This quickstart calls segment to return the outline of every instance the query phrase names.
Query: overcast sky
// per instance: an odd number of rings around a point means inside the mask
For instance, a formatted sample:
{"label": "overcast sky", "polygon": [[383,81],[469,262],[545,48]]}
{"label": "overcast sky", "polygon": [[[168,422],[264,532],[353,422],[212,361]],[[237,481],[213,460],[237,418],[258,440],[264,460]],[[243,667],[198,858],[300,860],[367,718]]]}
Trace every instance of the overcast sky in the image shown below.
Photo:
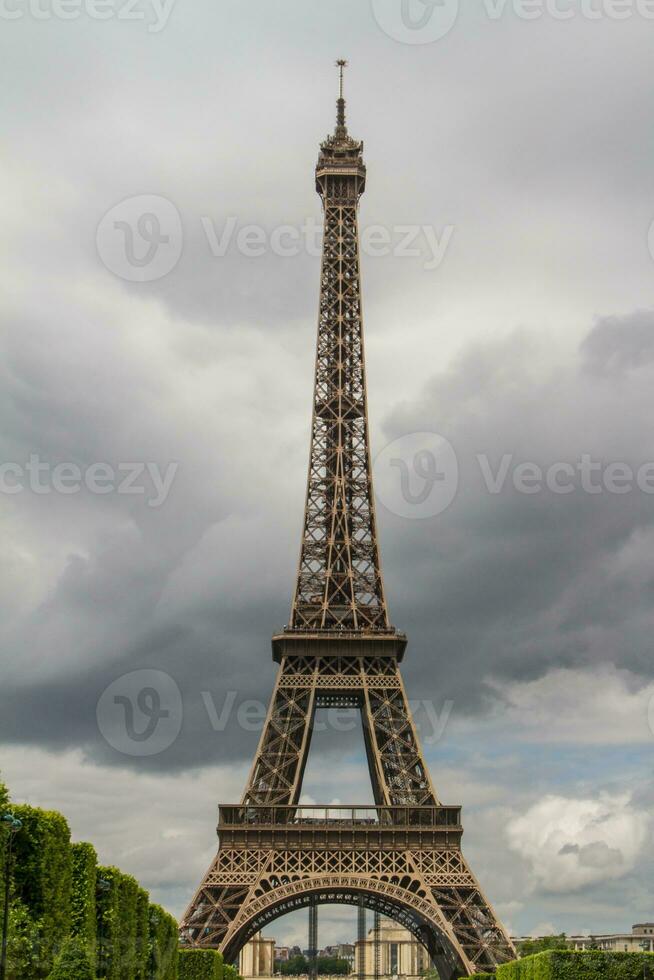
{"label": "overcast sky", "polygon": [[[410,634],[404,672],[439,795],[464,806],[466,855],[512,931],[617,931],[654,916],[652,842],[654,515],[654,291],[654,96],[648,4],[550,0],[525,12],[515,1],[449,0],[441,7],[397,0],[308,2],[110,1],[5,0],[0,46],[5,71],[1,323],[1,768],[15,799],[64,810],[77,839],[92,839],[104,860],[134,873],[171,911],[180,914],[215,851],[215,808],[240,797],[274,675],[269,637],[287,619],[299,542],[307,459],[319,268],[315,230],[321,214],[312,176],[319,142],[334,125],[335,57],[348,57],[347,88],[349,130],[364,141],[369,183],[361,208],[369,396],[383,562],[392,619]],[[317,736],[307,776],[307,800],[361,802],[365,762],[358,730],[333,733]],[[150,739],[132,740],[113,699],[151,690],[133,709],[133,731],[144,733],[159,708],[170,712]],[[324,918],[321,942],[353,938],[353,919],[340,911]],[[305,920],[279,922],[276,936],[304,943]]]}

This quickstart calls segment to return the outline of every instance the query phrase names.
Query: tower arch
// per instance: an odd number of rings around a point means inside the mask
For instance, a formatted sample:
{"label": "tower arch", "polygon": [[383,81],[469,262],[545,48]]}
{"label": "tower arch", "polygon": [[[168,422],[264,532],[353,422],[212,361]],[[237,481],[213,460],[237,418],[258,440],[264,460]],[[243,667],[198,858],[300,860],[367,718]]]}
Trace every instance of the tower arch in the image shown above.
{"label": "tower arch", "polygon": [[252,937],[278,919],[294,911],[307,908],[313,903],[320,905],[344,904],[357,907],[360,903],[367,909],[390,918],[408,930],[427,951],[442,980],[452,980],[466,972],[465,962],[466,958],[453,932],[430,903],[417,892],[388,882],[365,881],[356,876],[332,876],[315,879],[300,879],[278,884],[262,892],[244,911],[225,938],[222,949],[226,961],[234,963],[240,951]]}

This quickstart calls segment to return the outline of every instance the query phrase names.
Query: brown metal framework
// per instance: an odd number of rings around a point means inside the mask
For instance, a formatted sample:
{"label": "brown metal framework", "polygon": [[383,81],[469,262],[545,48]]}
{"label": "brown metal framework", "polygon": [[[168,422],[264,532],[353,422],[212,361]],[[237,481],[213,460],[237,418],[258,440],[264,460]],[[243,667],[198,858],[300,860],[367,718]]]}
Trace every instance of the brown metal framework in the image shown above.
{"label": "brown metal framework", "polygon": [[311,446],[304,528],[297,584],[292,606],[291,627],[299,630],[332,629],[389,630],[377,540],[370,460],[364,353],[357,213],[359,199],[365,188],[366,171],[362,157],[363,144],[348,136],[344,120],[344,101],[340,98],[336,132],[323,143],[316,171],[316,186],[324,206],[324,230]]}
{"label": "brown metal framework", "polygon": [[[407,639],[390,625],[384,592],[377,539],[370,463],[362,323],[357,210],[366,183],[361,144],[347,134],[342,86],[343,62],[339,62],[341,81],[335,132],[321,146],[315,181],[324,207],[324,236],[309,478],[299,569],[289,626],[273,638],[273,655],[280,667],[260,743],[240,806],[220,806],[218,853],[184,916],[180,934],[187,945],[220,948],[229,961],[267,923],[293,909],[342,902],[399,920],[426,946],[443,979],[493,969],[516,953],[462,855],[460,808],[440,805],[423,759],[399,669]],[[298,803],[317,708],[354,707],[361,711],[375,807],[307,808]]]}

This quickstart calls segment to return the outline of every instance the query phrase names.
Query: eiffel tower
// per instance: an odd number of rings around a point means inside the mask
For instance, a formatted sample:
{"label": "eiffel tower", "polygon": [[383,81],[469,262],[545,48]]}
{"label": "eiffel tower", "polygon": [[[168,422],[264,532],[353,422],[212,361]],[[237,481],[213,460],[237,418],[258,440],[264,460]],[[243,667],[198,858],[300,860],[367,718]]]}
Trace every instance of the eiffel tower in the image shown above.
{"label": "eiffel tower", "polygon": [[[289,625],[272,639],[273,659],[280,665],[263,732],[241,804],[219,806],[219,850],[182,920],[181,939],[186,946],[217,948],[232,963],[245,943],[268,923],[293,910],[335,903],[351,904],[396,919],[426,947],[442,980],[494,969],[499,963],[515,958],[513,946],[462,855],[461,807],[440,804],[421,752],[399,668],[406,648],[406,636],[390,624],[382,579],[371,474],[364,353],[357,211],[366,180],[362,144],[348,134],[343,93],[343,61],[338,61],[340,84],[335,131],[321,144],[315,183],[323,205],[324,231],[309,474],[299,568]],[[361,713],[375,806],[321,807],[299,805],[301,786],[317,708],[356,707]]]}

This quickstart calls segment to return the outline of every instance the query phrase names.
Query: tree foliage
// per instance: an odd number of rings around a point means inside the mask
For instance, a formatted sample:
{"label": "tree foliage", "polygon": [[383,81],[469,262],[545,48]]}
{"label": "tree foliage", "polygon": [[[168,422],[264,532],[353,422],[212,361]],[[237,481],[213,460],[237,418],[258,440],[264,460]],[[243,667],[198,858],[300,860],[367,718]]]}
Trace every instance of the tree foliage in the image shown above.
{"label": "tree foliage", "polygon": [[[0,778],[0,816],[9,809],[9,791],[4,783]],[[4,908],[4,899],[5,885],[4,872],[5,864],[4,860],[0,860],[0,915],[2,915]],[[0,856],[4,856],[8,832],[7,828],[0,822]]]}
{"label": "tree foliage", "polygon": [[149,955],[150,971],[149,976],[154,980],[177,980],[178,974],[178,925],[175,919],[159,905],[153,904],[149,906]]}
{"label": "tree foliage", "polygon": [[223,980],[223,963],[221,954],[214,950],[180,949],[179,954],[179,980]]}
{"label": "tree foliage", "polygon": [[71,935],[81,939],[91,953],[95,970],[95,953],[97,927],[96,916],[97,853],[90,843],[80,842],[71,846],[72,864],[71,915]]}
{"label": "tree foliage", "polygon": [[139,886],[135,879],[116,868],[100,866],[98,870],[98,884],[96,901],[98,942],[98,975],[109,980],[140,980],[147,978],[150,955],[150,946],[147,895]]}
{"label": "tree foliage", "polygon": [[654,980],[654,953],[641,953],[593,951],[551,950],[499,966],[497,970],[497,980]]}
{"label": "tree foliage", "polygon": [[[348,975],[351,969],[349,961],[335,956],[330,957],[317,957],[316,966],[318,975]],[[309,960],[303,955],[290,957],[287,961],[275,961],[275,970],[285,976],[300,976],[309,974]]]}
{"label": "tree foliage", "polygon": [[35,978],[45,977],[51,970],[57,953],[70,933],[72,863],[69,827],[64,817],[59,813],[22,805],[13,808],[13,812],[22,822],[22,828],[14,837],[13,887],[15,895],[26,909],[38,930],[40,939],[40,965],[34,974]]}
{"label": "tree foliage", "polygon": [[[44,980],[48,978],[87,978],[87,959],[92,975],[107,980],[177,980],[178,928],[175,919],[160,907],[150,905],[149,896],[132,877],[113,867],[98,867],[95,849],[88,843],[71,844],[68,824],[61,814],[27,806],[15,806],[10,809],[23,823],[12,841],[14,858],[12,865],[8,937],[7,980]],[[9,810],[9,795],[6,787],[0,779],[0,814]],[[4,853],[8,830],[0,823],[0,859]],[[0,860],[0,903],[4,896],[4,860]]]}
{"label": "tree foliage", "polygon": [[67,941],[57,959],[53,969],[47,980],[96,980],[92,961],[93,957],[83,939],[78,937],[73,937]]}
{"label": "tree foliage", "polygon": [[40,932],[38,926],[33,921],[24,905],[19,900],[14,898],[10,903],[8,927],[7,966],[7,980],[22,980],[39,976],[40,954]]}

